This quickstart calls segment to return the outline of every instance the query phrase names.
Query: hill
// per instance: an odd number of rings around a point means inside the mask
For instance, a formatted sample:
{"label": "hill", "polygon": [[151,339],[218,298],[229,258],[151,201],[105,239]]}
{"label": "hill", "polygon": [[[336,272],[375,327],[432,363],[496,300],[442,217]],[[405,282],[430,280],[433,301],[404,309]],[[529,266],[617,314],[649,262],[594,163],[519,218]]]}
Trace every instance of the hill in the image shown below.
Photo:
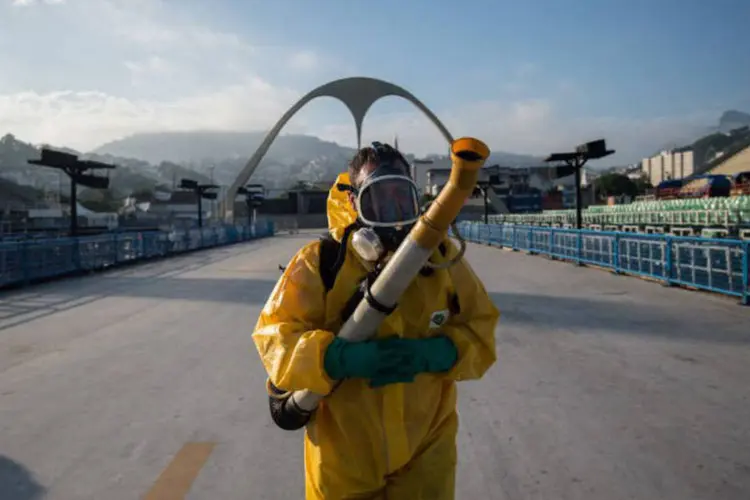
{"label": "hill", "polygon": [[[105,144],[95,149],[92,153],[115,155],[121,157],[139,158],[152,163],[166,162],[183,166],[210,178],[219,184],[231,184],[265,137],[265,132],[228,132],[196,131],[192,132],[173,132],[137,134]],[[284,135],[277,138],[253,177],[254,182],[260,182],[274,188],[287,188],[300,180],[317,181],[333,178],[347,163],[354,151],[314,137],[302,135]]]}
{"label": "hill", "polygon": [[735,110],[724,111],[715,124],[703,128],[695,134],[698,138],[687,139],[681,145],[675,144],[665,145],[659,149],[654,151],[650,156],[658,155],[661,151],[670,150],[692,150],[696,172],[701,173],[717,154],[733,148],[739,143],[750,137],[750,114]]}
{"label": "hill", "polygon": [[[94,153],[139,158],[153,163],[167,161],[185,165],[196,171],[206,174],[213,168],[214,179],[220,184],[229,184],[234,180],[249,158],[254,153],[265,137],[266,132],[228,132],[195,131],[135,134],[103,145],[95,149]],[[263,183],[275,188],[287,188],[299,181],[309,181],[314,182],[332,179],[345,168],[356,150],[311,136],[290,134],[277,137],[258,169],[253,175],[253,181]],[[532,156],[500,152],[493,152],[489,162],[515,166],[539,165],[543,159]],[[434,159],[445,159],[444,155],[430,155]]]}
{"label": "hill", "polygon": [[728,132],[735,129],[747,126],[750,126],[750,114],[735,110],[728,110],[723,113],[719,120],[718,130],[722,132]]}
{"label": "hill", "polygon": [[688,146],[693,152],[696,171],[703,171],[717,155],[727,151],[750,139],[750,114],[734,110],[728,110],[723,113],[711,133],[701,137]]}
{"label": "hill", "polygon": [[[88,159],[116,165],[117,168],[106,173],[110,179],[110,188],[106,196],[112,199],[121,199],[135,192],[152,190],[159,185],[171,187],[184,177],[192,178],[201,182],[208,182],[208,177],[192,170],[188,167],[168,162],[163,162],[156,165],[137,159],[95,153],[83,154],[69,148],[52,148],[78,155],[82,159]],[[45,191],[67,195],[70,187],[69,178],[58,170],[29,164],[27,160],[39,158],[41,148],[19,140],[7,133],[0,141],[0,178],[4,180],[6,186],[17,186],[21,188],[33,188],[43,195]],[[98,196],[81,187],[79,192],[82,199]],[[7,187],[8,190],[19,191],[15,188]]]}
{"label": "hill", "polygon": [[[117,164],[117,168],[111,172],[111,198],[120,198],[136,192],[152,190],[159,185],[172,188],[184,177],[225,185],[231,184],[265,137],[266,132],[187,131],[135,134],[100,146],[88,153],[82,154],[69,150],[82,158]],[[311,136],[295,134],[278,136],[251,180],[275,189],[286,189],[301,181],[318,182],[331,180],[344,169],[354,153],[354,149]],[[55,170],[27,165],[27,160],[39,156],[39,147],[23,142],[8,134],[0,140],[0,176],[19,184],[39,189],[67,192],[69,184],[67,177]],[[714,126],[704,128],[712,133],[700,138],[689,146],[694,149],[697,169],[708,157],[732,145],[737,138],[736,129],[750,124],[750,114],[735,110],[728,110],[721,115]],[[543,157],[494,151],[487,163],[508,166],[537,166],[543,163]],[[447,157],[443,155],[429,155],[436,167],[447,166]],[[423,173],[431,165],[419,165],[418,183],[423,186],[425,177]]]}
{"label": "hill", "polygon": [[8,209],[22,209],[28,206],[32,206],[43,201],[44,197],[44,192],[33,187],[21,185],[11,180],[0,177],[0,211]]}

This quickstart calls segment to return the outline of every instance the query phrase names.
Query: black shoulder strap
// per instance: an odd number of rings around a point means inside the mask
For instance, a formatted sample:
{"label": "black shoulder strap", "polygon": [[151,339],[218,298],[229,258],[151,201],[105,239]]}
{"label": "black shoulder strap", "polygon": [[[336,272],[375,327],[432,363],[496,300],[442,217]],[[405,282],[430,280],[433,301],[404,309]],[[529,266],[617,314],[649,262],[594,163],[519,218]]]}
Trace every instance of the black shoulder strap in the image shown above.
{"label": "black shoulder strap", "polygon": [[339,269],[335,268],[341,244],[329,235],[321,239],[319,255],[320,260],[319,265],[319,270],[326,292],[330,291],[333,287]]}
{"label": "black shoulder strap", "polygon": [[320,242],[319,261],[319,265],[320,275],[324,285],[326,292],[330,291],[334,286],[337,275],[344,263],[346,252],[346,244],[351,233],[356,227],[354,224],[346,228],[342,237],[342,244],[335,240],[329,233],[322,237]]}

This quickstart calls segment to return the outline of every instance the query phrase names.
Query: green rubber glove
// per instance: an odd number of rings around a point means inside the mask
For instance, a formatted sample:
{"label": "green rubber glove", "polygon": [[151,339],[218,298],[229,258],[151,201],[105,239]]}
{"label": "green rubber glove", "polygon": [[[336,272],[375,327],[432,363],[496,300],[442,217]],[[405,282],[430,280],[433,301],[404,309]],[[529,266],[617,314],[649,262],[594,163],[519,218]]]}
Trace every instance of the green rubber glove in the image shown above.
{"label": "green rubber glove", "polygon": [[458,350],[449,338],[443,335],[434,337],[417,339],[397,338],[384,340],[390,349],[394,349],[400,354],[401,364],[398,369],[399,373],[410,373],[415,375],[421,373],[439,373],[448,371],[456,364],[458,357]]}
{"label": "green rubber glove", "polygon": [[370,386],[374,388],[380,387],[394,383],[412,382],[418,373],[439,373],[449,371],[457,362],[458,352],[454,344],[448,337],[443,336],[431,337],[433,338],[417,339],[389,338],[382,341],[392,357],[399,360],[399,364],[378,376],[372,378]]}
{"label": "green rubber glove", "polygon": [[391,373],[404,363],[406,352],[388,344],[388,339],[382,340],[373,340],[361,342],[350,342],[337,337],[327,348],[324,359],[324,367],[329,377],[335,380],[340,380],[346,378],[359,378],[374,379]]}

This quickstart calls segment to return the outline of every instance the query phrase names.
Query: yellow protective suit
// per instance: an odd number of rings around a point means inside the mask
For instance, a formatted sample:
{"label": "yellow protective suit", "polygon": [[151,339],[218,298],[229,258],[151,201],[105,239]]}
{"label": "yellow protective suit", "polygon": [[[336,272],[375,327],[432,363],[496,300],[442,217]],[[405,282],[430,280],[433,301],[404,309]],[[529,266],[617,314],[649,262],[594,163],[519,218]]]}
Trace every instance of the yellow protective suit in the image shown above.
{"label": "yellow protective suit", "polygon": [[327,215],[329,230],[337,241],[341,241],[345,228],[356,221],[357,215],[356,211],[350,202],[348,192],[337,190],[337,184],[343,184],[350,185],[350,178],[348,172],[340,173],[329,192],[327,200]]}
{"label": "yellow protective suit", "polygon": [[[450,500],[454,498],[458,418],[456,408],[456,381],[480,378],[496,360],[494,331],[499,315],[482,284],[463,258],[448,270],[438,270],[430,276],[418,276],[403,295],[396,310],[381,325],[377,337],[394,335],[415,338],[444,334],[451,338],[458,350],[458,361],[451,371],[443,374],[419,374],[412,383],[390,385],[373,390],[364,379],[348,379],[322,401],[306,428],[304,447],[305,455],[306,499],[327,499]],[[319,245],[317,241],[305,245],[292,259],[269,298],[258,320],[253,339],[272,383],[279,388],[291,391],[307,389],[320,394],[329,394],[334,384],[324,370],[324,353],[341,325],[340,313],[367,272],[353,249],[349,248],[333,289],[326,294],[319,273]],[[329,230],[339,241],[344,227],[352,222],[355,214],[344,193],[337,192],[335,185],[329,194]],[[454,256],[458,250],[447,240],[448,253],[444,258],[437,250],[431,260],[437,263]],[[449,312],[447,322],[439,321],[443,312]]]}

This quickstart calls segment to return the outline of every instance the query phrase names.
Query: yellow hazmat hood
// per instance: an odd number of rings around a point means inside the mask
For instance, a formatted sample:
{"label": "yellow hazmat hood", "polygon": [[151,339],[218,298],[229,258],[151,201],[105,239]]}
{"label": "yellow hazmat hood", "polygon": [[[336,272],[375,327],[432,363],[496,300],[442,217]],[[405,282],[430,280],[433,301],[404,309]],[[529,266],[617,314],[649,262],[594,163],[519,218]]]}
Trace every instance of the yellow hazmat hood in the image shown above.
{"label": "yellow hazmat hood", "polygon": [[329,191],[327,202],[327,214],[329,231],[334,239],[341,242],[345,228],[356,221],[357,214],[349,199],[348,192],[344,191],[340,191],[337,187],[338,183],[350,185],[350,180],[348,172],[340,173]]}

